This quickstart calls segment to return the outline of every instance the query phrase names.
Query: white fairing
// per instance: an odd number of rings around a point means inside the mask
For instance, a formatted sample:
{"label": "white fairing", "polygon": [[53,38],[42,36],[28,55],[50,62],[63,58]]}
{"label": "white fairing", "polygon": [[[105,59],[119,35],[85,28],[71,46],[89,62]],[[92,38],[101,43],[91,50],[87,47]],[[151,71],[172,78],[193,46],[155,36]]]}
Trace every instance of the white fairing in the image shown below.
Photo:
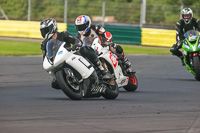
{"label": "white fairing", "polygon": [[76,70],[80,73],[83,79],[85,79],[89,77],[94,71],[94,68],[92,67],[89,68],[90,64],[88,61],[81,56],[79,55],[73,54],[75,51],[70,52],[65,49],[67,48],[64,48],[65,43],[63,43],[60,47],[57,53],[56,54],[53,64],[51,64],[48,60],[46,56],[45,57],[44,61],[43,62],[43,68],[50,73],[57,67],[61,64],[65,62]]}
{"label": "white fairing", "polygon": [[49,63],[46,57],[45,56],[43,63],[43,68],[47,71],[49,71],[55,68],[54,66]]}
{"label": "white fairing", "polygon": [[104,59],[108,62],[110,63],[113,68],[116,79],[116,81],[118,85],[118,87],[126,86],[128,84],[129,78],[128,76],[124,76],[121,68],[118,63],[118,61],[116,55],[114,54],[110,51],[109,52],[109,48],[108,46],[106,47],[102,47],[101,44],[98,43],[98,38],[96,38],[92,44],[92,48],[96,51],[98,51],[99,57],[99,58],[103,58]]}
{"label": "white fairing", "polygon": [[72,56],[66,60],[66,63],[73,67],[74,68],[82,75],[83,79],[87,78],[93,73],[94,69],[95,68],[91,67],[89,69],[89,67],[91,64],[84,58],[80,56],[76,55],[75,55],[73,56]]}

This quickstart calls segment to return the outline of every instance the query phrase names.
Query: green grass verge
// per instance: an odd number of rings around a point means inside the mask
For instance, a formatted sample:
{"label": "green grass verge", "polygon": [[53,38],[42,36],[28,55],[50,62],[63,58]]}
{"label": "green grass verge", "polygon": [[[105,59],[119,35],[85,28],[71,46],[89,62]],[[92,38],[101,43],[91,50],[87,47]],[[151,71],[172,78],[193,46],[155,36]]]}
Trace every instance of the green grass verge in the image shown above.
{"label": "green grass verge", "polygon": [[[0,56],[15,56],[37,55],[41,55],[42,53],[41,49],[40,48],[40,42],[32,42],[18,41],[0,40]],[[125,53],[128,54],[160,54],[158,55],[165,54],[170,54],[169,49],[169,48],[151,47],[140,46],[132,45],[122,45],[123,48]]]}
{"label": "green grass verge", "polygon": [[18,41],[14,41],[0,40],[0,55],[3,56],[7,56],[11,55],[13,56],[30,55],[41,55],[42,53],[41,48],[40,50],[41,45],[40,47],[40,42],[32,42]]}
{"label": "green grass verge", "polygon": [[146,46],[129,45],[122,45],[123,49],[124,49],[124,53],[129,54],[148,54],[163,55],[167,55],[171,54],[169,50],[169,48],[160,47]]}

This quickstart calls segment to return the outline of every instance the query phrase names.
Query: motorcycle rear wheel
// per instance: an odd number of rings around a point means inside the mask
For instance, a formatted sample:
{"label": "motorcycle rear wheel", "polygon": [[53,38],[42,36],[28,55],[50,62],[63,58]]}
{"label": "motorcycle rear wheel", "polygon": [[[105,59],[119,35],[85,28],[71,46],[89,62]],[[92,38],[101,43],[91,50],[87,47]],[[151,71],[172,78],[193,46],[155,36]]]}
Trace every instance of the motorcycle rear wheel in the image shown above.
{"label": "motorcycle rear wheel", "polygon": [[129,79],[128,84],[125,86],[124,87],[125,90],[131,92],[132,90],[132,92],[136,90],[138,87],[138,81],[135,75],[134,76],[130,76]]}
{"label": "motorcycle rear wheel", "polygon": [[199,56],[195,56],[194,58],[193,56],[194,66],[194,71],[196,75],[195,78],[196,80],[200,81],[200,60]]}
{"label": "motorcycle rear wheel", "polygon": [[79,83],[78,89],[74,87],[66,77],[66,75],[63,70],[60,70],[56,72],[56,78],[59,85],[62,90],[70,99],[75,100],[81,100],[83,96],[82,87]]}

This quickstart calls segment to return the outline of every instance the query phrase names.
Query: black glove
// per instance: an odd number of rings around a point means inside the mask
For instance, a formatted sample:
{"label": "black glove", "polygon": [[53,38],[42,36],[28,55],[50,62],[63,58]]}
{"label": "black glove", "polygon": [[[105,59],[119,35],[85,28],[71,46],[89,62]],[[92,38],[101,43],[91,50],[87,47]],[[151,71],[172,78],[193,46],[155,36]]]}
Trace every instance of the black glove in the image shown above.
{"label": "black glove", "polygon": [[111,43],[111,45],[110,46],[114,48],[115,50],[117,46],[116,43]]}
{"label": "black glove", "polygon": [[122,54],[123,52],[123,48],[119,45],[117,45],[116,48],[116,53],[118,54]]}
{"label": "black glove", "polygon": [[82,46],[78,44],[74,44],[72,47],[72,51],[79,50],[79,48]]}

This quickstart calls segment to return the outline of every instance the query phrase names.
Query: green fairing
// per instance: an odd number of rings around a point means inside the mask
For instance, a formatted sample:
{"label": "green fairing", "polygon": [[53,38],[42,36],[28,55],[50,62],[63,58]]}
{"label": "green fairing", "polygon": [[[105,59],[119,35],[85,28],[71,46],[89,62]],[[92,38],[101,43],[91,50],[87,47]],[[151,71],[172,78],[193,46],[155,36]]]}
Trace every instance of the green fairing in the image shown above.
{"label": "green fairing", "polygon": [[[184,43],[183,43],[182,47],[185,51],[190,52],[194,52],[200,50],[200,47],[198,50],[197,48],[199,40],[199,35],[195,43],[193,44],[192,44],[186,39],[184,39],[184,42],[187,41],[188,44],[191,49],[192,50],[190,50],[186,48],[185,47]],[[196,50],[194,51],[193,49],[194,45]]]}
{"label": "green fairing", "polygon": [[[192,50],[190,50],[186,48],[185,47],[184,42],[182,46],[182,47],[185,51],[190,52],[194,52],[199,50],[200,50],[200,48],[198,49],[197,49],[199,42],[199,35],[195,43],[193,44],[191,43],[185,38],[183,42],[187,41],[188,44],[191,49]],[[195,73],[191,68],[186,62],[186,58],[184,55],[184,63],[186,66],[186,67],[188,70],[189,71],[195,76],[197,75]],[[193,47],[195,47],[195,51],[193,49]]]}

